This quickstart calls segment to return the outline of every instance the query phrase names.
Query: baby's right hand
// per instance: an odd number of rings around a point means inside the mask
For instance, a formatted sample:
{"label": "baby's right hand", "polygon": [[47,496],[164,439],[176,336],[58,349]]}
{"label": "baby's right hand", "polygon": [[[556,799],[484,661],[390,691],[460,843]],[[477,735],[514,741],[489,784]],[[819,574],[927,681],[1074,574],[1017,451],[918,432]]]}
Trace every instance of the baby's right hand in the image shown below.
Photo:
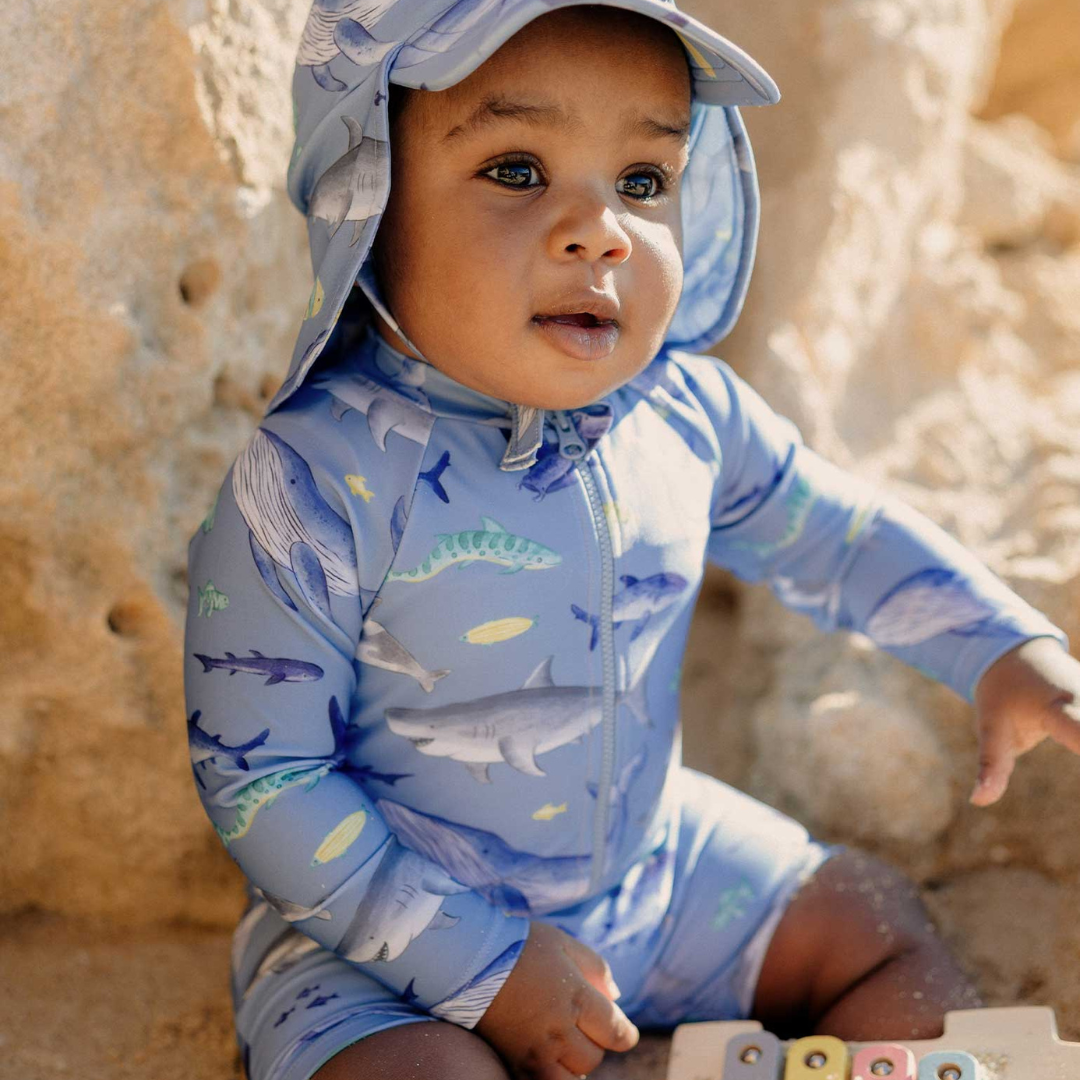
{"label": "baby's right hand", "polygon": [[534,921],[519,959],[504,984],[474,1028],[497,1051],[516,1076],[528,1080],[568,1080],[586,1075],[601,1063],[605,1049],[626,1051],[638,1044],[639,1032],[613,1000],[619,993],[606,962],[597,953],[553,925]]}

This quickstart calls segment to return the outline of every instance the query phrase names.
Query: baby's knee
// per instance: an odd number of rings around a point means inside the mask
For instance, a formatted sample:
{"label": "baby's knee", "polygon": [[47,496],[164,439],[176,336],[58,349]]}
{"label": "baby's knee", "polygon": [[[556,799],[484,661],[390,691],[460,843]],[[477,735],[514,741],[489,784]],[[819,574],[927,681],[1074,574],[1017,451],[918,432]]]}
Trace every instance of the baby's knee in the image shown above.
{"label": "baby's knee", "polygon": [[493,1048],[477,1034],[456,1025],[440,1021],[410,1023],[376,1033],[348,1046],[331,1059],[314,1075],[313,1080],[509,1080],[509,1076]]}

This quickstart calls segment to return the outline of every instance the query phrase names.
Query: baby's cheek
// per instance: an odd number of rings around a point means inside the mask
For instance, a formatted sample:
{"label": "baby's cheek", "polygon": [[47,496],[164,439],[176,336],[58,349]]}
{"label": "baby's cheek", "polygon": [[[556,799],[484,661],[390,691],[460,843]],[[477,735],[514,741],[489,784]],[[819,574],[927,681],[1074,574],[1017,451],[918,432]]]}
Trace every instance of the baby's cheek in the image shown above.
{"label": "baby's cheek", "polygon": [[631,258],[635,260],[633,279],[634,307],[651,321],[661,322],[665,328],[674,315],[682,289],[683,279],[683,267],[679,233],[676,227],[661,223],[643,223],[635,239]]}

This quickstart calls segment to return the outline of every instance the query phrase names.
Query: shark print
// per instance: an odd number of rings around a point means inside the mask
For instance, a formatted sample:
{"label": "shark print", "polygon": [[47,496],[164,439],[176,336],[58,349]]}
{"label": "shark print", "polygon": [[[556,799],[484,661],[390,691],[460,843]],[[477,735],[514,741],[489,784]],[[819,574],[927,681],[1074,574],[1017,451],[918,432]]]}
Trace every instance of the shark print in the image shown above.
{"label": "shark print", "polygon": [[561,556],[550,548],[531,540],[511,534],[500,524],[488,516],[482,516],[482,529],[437,535],[437,545],[419,567],[406,571],[391,571],[387,576],[386,581],[418,582],[426,581],[452,566],[464,567],[475,561],[491,562],[506,567],[501,574],[511,574],[526,570],[540,570],[553,568],[561,562]]}
{"label": "shark print", "polygon": [[233,653],[226,651],[224,658],[214,658],[198,653],[193,654],[203,665],[204,674],[216,669],[228,670],[230,676],[240,672],[268,676],[263,685],[275,685],[282,682],[310,682],[323,678],[324,670],[316,664],[292,659],[265,657],[259,650],[251,649],[251,657],[238,658]]}
{"label": "shark print", "polygon": [[866,621],[865,632],[876,644],[890,646],[905,646],[914,645],[946,632],[968,635],[980,632],[981,626],[995,615],[998,609],[975,595],[965,580],[955,571],[942,568],[925,568],[902,580],[883,596]]}
{"label": "shark print", "polygon": [[288,571],[307,603],[333,624],[329,595],[358,596],[360,591],[353,533],[349,522],[339,515],[320,493],[307,462],[277,434],[259,428],[238,458],[233,472],[233,492],[236,503],[249,529],[251,550],[261,576],[271,592],[288,607],[296,611],[296,606],[284,587],[280,572]]}
{"label": "shark print", "polygon": [[471,980],[454,993],[431,1007],[430,1012],[441,1019],[470,1028],[478,1022],[497,993],[501,990],[526,943],[522,940],[512,944]]}
{"label": "shark print", "polygon": [[[305,791],[310,791],[317,785],[320,779],[338,766],[344,753],[346,723],[334,696],[329,699],[329,716],[337,750],[329,761],[320,760],[309,765],[300,765],[264,775],[246,785],[238,791],[232,805],[235,811],[234,824],[226,830],[214,822],[213,827],[226,847],[248,833],[260,809],[274,802],[283,791],[302,785]],[[273,904],[268,894],[263,893],[264,897]]]}
{"label": "shark print", "polygon": [[493,17],[502,6],[505,0],[459,0],[450,10],[432,23],[426,30],[403,47],[395,62],[395,68],[407,69],[449,49],[483,17]]}
{"label": "shark print", "polygon": [[451,669],[426,670],[399,641],[386,631],[382,625],[369,616],[363,624],[363,633],[356,650],[356,661],[414,678],[426,693],[434,691],[435,683],[451,673]]}
{"label": "shark print", "polygon": [[358,67],[378,63],[395,42],[378,42],[368,31],[396,0],[345,0],[344,4],[329,0],[315,0],[304,28],[296,58],[296,64],[310,69],[317,85],[334,94],[346,90],[347,84],[336,78],[330,70],[330,62],[342,54]]}
{"label": "shark print", "polygon": [[403,846],[392,835],[385,844],[386,849],[357,909],[344,934],[332,951],[352,962],[389,961],[399,957],[412,940],[427,929],[446,929],[455,925],[459,919],[444,914],[440,907],[447,897],[468,891],[468,887],[454,880],[436,864]]}
{"label": "shark print", "polygon": [[[250,769],[245,755],[265,743],[269,733],[269,728],[263,730],[259,735],[244,743],[234,746],[229,746],[221,743],[220,736],[212,736],[199,726],[198,722],[201,715],[201,710],[195,710],[187,722],[189,751],[193,770],[196,765],[203,765],[219,756],[225,757],[232,761],[236,768],[245,771]],[[201,787],[206,788],[196,771],[195,777]]]}
{"label": "shark print", "polygon": [[[518,850],[493,833],[426,814],[387,799],[379,799],[375,805],[396,835],[410,848],[443,867],[452,878],[483,894],[492,903],[512,914],[528,916],[559,909],[579,901],[587,891],[592,861],[591,854],[545,857]],[[626,825],[626,802],[628,791],[644,767],[645,753],[640,753],[624,766],[617,781],[609,790],[610,820],[608,849],[617,849]]]}
{"label": "shark print", "polygon": [[435,416],[381,384],[357,372],[351,372],[346,376],[325,374],[312,378],[310,385],[331,394],[331,415],[339,422],[351,408],[366,416],[372,438],[378,448],[385,453],[387,434],[393,432],[404,438],[422,445],[426,442]]}
{"label": "shark print", "polygon": [[385,141],[364,136],[360,123],[353,117],[347,115],[340,117],[348,131],[348,150],[322,174],[313,192],[308,210],[309,219],[326,221],[331,239],[345,221],[353,221],[353,233],[350,246],[359,242],[366,221],[381,211],[386,198],[389,148]]}
{"label": "shark print", "polygon": [[426,482],[441,501],[447,504],[451,501],[439,479],[450,463],[450,451],[444,451],[436,465],[426,472],[420,472],[417,480]]}
{"label": "shark print", "polygon": [[257,982],[262,978],[280,974],[290,969],[304,957],[321,948],[318,942],[297,930],[290,927],[284,929],[280,935],[271,942],[269,947],[242,991],[241,1000],[246,1000],[251,994]]}
{"label": "shark print", "polygon": [[763,541],[730,541],[731,547],[751,550],[759,557],[766,558],[794,544],[802,533],[817,496],[806,479],[800,476],[794,482],[784,501],[787,518],[785,530],[779,539]]}
{"label": "shark print", "polygon": [[[421,709],[394,707],[384,713],[390,731],[411,741],[422,754],[461,761],[476,780],[490,784],[490,764],[504,762],[522,774],[539,777],[547,775],[536,762],[536,756],[583,739],[602,720],[602,696],[594,686],[555,686],[551,673],[551,655],[538,665],[519,689],[443,706]],[[616,693],[616,705],[626,705],[642,724],[649,725],[643,678],[629,691]]]}
{"label": "shark print", "polygon": [[[631,575],[621,575],[620,580],[625,587],[613,597],[612,625],[616,629],[625,622],[636,622],[629,641],[634,641],[643,631],[652,615],[668,607],[687,586],[687,579],[676,573],[662,572],[641,580]],[[599,638],[599,617],[591,615],[575,604],[571,604],[571,610],[577,619],[591,626],[590,651],[594,650]]]}

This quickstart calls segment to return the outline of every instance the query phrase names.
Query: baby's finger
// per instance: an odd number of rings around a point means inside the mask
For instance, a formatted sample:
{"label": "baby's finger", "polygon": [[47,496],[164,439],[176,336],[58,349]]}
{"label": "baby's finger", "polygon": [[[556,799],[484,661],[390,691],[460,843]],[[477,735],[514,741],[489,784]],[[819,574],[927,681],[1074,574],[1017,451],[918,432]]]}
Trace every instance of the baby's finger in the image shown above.
{"label": "baby's finger", "polygon": [[1080,703],[1071,702],[1052,705],[1046,724],[1046,732],[1057,742],[1075,753],[1080,754]]}
{"label": "baby's finger", "polygon": [[1004,794],[1015,764],[1015,750],[1013,745],[1012,730],[1009,725],[1000,721],[982,732],[980,740],[978,779],[969,800],[976,806],[988,806],[995,802]]}
{"label": "baby's finger", "polygon": [[580,1011],[578,1015],[577,1026],[590,1039],[600,1047],[620,1052],[632,1049],[639,1040],[639,1031],[615,1003],[589,986],[582,990]]}
{"label": "baby's finger", "polygon": [[566,952],[577,965],[588,982],[598,990],[613,1000],[617,999],[622,994],[613,978],[609,965],[598,953],[568,934],[564,944]]}

